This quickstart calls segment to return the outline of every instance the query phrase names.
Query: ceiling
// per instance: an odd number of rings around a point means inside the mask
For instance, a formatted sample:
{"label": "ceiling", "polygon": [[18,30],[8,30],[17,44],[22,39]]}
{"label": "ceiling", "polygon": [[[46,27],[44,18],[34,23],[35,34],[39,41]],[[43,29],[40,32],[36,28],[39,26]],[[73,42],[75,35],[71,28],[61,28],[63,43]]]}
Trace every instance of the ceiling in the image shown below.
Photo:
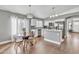
{"label": "ceiling", "polygon": [[30,9],[28,5],[0,5],[0,9],[5,10],[12,12],[19,13],[25,15],[29,13],[30,13],[30,10],[32,14],[37,17],[41,18],[45,18],[50,16],[54,13],[53,12],[52,8],[55,7],[55,9],[54,9],[56,14],[58,14],[71,10],[71,9],[79,7],[78,5],[31,5],[31,7]]}

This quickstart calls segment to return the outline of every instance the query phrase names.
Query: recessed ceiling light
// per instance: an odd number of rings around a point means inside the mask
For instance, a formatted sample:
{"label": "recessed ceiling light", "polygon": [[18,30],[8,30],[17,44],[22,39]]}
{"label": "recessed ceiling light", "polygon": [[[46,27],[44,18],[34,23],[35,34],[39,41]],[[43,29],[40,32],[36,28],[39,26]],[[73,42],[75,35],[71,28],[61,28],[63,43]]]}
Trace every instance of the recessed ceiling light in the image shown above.
{"label": "recessed ceiling light", "polygon": [[52,16],[49,17],[52,18]]}
{"label": "recessed ceiling light", "polygon": [[55,16],[57,17],[59,15],[56,14]]}

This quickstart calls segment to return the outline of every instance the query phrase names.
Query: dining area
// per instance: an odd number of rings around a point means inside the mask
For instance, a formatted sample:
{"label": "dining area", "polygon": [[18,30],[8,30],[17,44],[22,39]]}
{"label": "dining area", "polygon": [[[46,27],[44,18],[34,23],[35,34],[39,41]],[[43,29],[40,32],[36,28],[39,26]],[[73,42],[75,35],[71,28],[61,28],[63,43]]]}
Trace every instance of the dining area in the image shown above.
{"label": "dining area", "polygon": [[28,54],[30,50],[33,46],[34,48],[36,44],[39,40],[38,40],[36,36],[35,38],[33,31],[32,31],[28,33],[26,33],[26,29],[24,28],[21,30],[23,31],[23,35],[15,35],[13,39],[14,39],[13,44],[14,44],[14,48],[17,49],[17,47],[22,46],[24,51],[26,48]]}

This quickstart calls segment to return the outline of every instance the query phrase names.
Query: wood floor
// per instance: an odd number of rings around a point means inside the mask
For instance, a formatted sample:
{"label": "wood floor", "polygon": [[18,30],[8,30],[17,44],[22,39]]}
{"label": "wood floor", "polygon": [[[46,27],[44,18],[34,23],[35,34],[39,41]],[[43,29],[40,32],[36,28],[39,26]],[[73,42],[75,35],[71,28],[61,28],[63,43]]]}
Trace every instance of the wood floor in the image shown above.
{"label": "wood floor", "polygon": [[13,47],[16,45],[13,43],[9,43],[5,45],[0,45],[0,53],[3,54],[75,54],[79,53],[79,34],[77,33],[70,33],[69,38],[65,39],[65,41],[60,45],[62,46],[59,46],[57,45],[43,40],[43,38],[38,38],[38,40],[39,40],[37,44],[29,49],[24,48],[22,44],[20,45],[19,46],[17,42],[17,47]]}

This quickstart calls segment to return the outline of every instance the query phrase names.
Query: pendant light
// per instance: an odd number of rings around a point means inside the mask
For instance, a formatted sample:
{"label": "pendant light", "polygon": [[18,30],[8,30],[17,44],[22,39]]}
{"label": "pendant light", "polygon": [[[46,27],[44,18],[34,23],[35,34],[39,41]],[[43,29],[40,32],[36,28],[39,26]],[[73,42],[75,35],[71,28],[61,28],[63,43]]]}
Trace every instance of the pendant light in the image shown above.
{"label": "pendant light", "polygon": [[53,15],[50,16],[50,18],[53,18],[58,16],[55,11],[55,7],[52,8]]}
{"label": "pendant light", "polygon": [[29,5],[28,4],[29,9],[29,13],[27,14],[27,18],[30,18],[28,19],[33,18],[33,16],[31,12],[31,7],[33,6]]}

